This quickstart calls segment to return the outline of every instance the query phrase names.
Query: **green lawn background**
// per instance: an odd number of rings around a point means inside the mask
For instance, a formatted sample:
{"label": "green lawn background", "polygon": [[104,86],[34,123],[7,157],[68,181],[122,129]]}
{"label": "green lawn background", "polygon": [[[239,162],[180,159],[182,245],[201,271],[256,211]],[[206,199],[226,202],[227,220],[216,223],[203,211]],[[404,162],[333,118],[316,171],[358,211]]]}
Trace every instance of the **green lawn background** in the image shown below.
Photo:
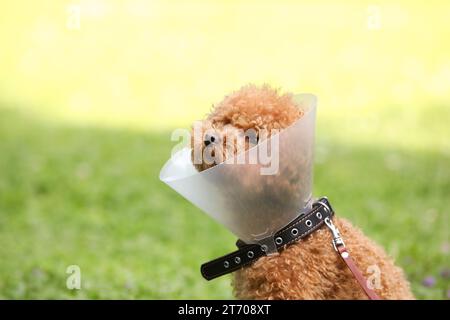
{"label": "green lawn background", "polygon": [[[0,183],[0,257],[0,298],[231,298],[231,289],[227,277],[211,282],[204,281],[199,274],[199,264],[233,249],[234,238],[224,229],[172,191],[158,180],[158,172],[170,153],[169,132],[143,132],[127,130],[111,130],[86,127],[63,126],[40,120],[15,110],[5,109],[0,113],[0,169],[2,173]],[[329,195],[339,215],[347,217],[364,230],[366,234],[382,244],[406,271],[418,298],[444,298],[449,282],[439,274],[448,267],[448,217],[446,213],[450,186],[449,155],[436,151],[420,152],[393,147],[367,146],[339,141],[328,125],[319,119],[315,176],[315,195]],[[80,266],[82,273],[82,290],[66,289],[66,268],[72,264]],[[438,280],[433,288],[425,288],[421,283],[428,275]]]}

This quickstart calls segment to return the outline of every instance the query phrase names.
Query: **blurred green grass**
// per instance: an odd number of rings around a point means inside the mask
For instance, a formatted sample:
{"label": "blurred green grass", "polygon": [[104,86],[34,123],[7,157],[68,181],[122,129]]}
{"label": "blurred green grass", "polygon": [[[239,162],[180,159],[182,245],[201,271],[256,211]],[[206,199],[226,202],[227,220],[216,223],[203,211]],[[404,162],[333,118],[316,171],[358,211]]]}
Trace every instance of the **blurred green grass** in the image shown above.
{"label": "blurred green grass", "polygon": [[[204,281],[199,274],[199,264],[233,249],[234,237],[159,181],[159,170],[168,157],[173,144],[169,139],[169,132],[100,128],[53,123],[19,109],[3,107],[0,111],[0,298],[29,299],[54,298],[126,298],[150,299],[171,298],[232,298],[228,277],[211,282]],[[449,289],[449,280],[438,274],[449,266],[448,199],[450,192],[450,155],[444,150],[418,150],[402,148],[388,143],[347,143],[341,140],[331,121],[319,118],[315,173],[315,195],[329,195],[338,214],[347,217],[383,246],[405,270],[418,298],[443,299]],[[66,267],[74,264],[80,266],[82,274],[82,290],[66,289]],[[438,281],[434,287],[426,288],[421,283],[426,276],[433,276]],[[399,131],[408,124],[399,122]],[[428,127],[415,127],[419,131]]]}

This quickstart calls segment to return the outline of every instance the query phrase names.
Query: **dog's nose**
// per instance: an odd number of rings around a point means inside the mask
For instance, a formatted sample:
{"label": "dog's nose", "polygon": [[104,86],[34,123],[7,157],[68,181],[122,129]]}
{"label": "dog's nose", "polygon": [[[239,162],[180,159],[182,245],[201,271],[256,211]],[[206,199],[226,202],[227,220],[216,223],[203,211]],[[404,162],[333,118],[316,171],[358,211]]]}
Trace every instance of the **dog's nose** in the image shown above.
{"label": "dog's nose", "polygon": [[216,141],[216,137],[214,135],[206,134],[205,137],[204,141],[204,145],[207,146]]}

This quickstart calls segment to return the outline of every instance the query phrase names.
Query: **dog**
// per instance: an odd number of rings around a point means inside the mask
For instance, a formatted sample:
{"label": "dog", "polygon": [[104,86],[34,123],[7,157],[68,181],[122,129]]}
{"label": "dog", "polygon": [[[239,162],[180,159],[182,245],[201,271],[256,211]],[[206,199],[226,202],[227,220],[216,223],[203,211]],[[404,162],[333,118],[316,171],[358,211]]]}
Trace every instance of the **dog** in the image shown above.
{"label": "dog", "polygon": [[[328,228],[321,228],[309,236],[287,247],[278,254],[264,256],[252,264],[244,267],[233,273],[232,285],[235,297],[241,299],[368,299],[366,295],[351,272],[334,249],[332,245],[332,236]],[[225,97],[221,102],[214,106],[210,114],[200,123],[202,135],[192,135],[192,158],[197,171],[204,171],[236,155],[241,150],[227,139],[232,132],[236,133],[251,129],[256,132],[256,138],[246,140],[243,148],[248,149],[258,143],[260,137],[258,133],[286,129],[304,115],[302,108],[295,102],[292,95],[287,93],[283,94],[267,85],[258,86],[249,84]],[[364,235],[359,229],[343,218],[336,217],[332,220],[345,240],[348,249],[359,268],[370,282],[374,290],[381,299],[415,299],[402,269],[396,266],[393,261],[382,248]],[[265,186],[258,185],[251,179],[246,179],[244,170],[238,177],[234,176],[228,177],[228,184],[233,185],[234,179],[239,179],[249,200],[259,196],[270,196],[276,201],[299,188],[290,181],[278,182],[276,194],[264,194]],[[211,153],[212,158],[202,161],[194,161],[194,154],[204,154],[211,143],[222,146]]]}

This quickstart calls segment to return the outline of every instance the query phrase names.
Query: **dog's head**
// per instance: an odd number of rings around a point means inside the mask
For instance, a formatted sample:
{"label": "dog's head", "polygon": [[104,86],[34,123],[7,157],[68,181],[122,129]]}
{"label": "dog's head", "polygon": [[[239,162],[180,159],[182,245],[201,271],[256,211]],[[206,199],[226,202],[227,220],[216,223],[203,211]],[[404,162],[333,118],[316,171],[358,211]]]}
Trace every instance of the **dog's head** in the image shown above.
{"label": "dog's head", "polygon": [[283,129],[289,126],[302,116],[303,112],[295,102],[291,94],[281,94],[267,85],[260,86],[248,85],[227,96],[216,106],[205,120],[195,123],[192,132],[192,160],[197,170],[202,171],[214,166],[257,144],[261,138],[269,138],[274,131]]}
{"label": "dog's head", "polygon": [[[248,162],[230,167],[224,166],[217,170],[218,175],[211,174],[207,176],[223,194],[230,196],[236,201],[227,202],[227,208],[230,212],[227,221],[234,225],[239,225],[240,230],[259,230],[258,233],[252,233],[251,237],[256,238],[265,233],[274,225],[279,226],[286,223],[286,213],[290,219],[302,202],[302,189],[310,189],[306,182],[310,179],[303,179],[302,173],[310,166],[305,162],[299,161],[298,153],[302,151],[294,146],[291,149],[292,139],[279,140],[279,148],[267,142],[272,135],[290,126],[304,114],[304,110],[294,101],[292,94],[282,94],[266,85],[261,86],[247,85],[223,99],[224,100],[214,107],[209,116],[204,120],[194,124],[192,139],[192,161],[198,171],[203,171],[213,167],[229,159],[235,161],[234,156],[258,144],[258,157],[264,145],[270,150],[270,158],[278,164],[282,161],[281,165],[276,167],[275,173],[261,175],[261,168],[266,166],[260,162],[255,165]],[[215,180],[219,175],[221,180]],[[246,214],[244,218],[239,213]]]}

